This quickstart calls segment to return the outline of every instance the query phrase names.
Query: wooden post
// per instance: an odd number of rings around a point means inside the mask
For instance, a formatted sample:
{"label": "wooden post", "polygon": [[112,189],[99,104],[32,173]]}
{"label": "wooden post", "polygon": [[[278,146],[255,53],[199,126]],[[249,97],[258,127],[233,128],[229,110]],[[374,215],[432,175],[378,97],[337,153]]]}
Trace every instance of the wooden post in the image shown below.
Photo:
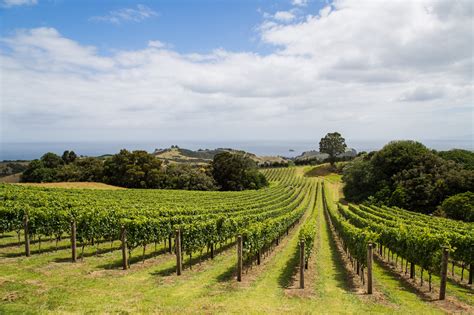
{"label": "wooden post", "polygon": [[30,255],[30,242],[29,237],[28,218],[28,214],[25,213],[24,218],[24,231],[25,249],[25,254],[28,258]]}
{"label": "wooden post", "polygon": [[210,245],[210,249],[211,259],[214,259],[214,245],[212,242]]}
{"label": "wooden post", "polygon": [[439,299],[444,301],[446,293],[447,273],[448,262],[449,256],[449,252],[448,248],[444,247],[443,248],[442,256],[441,273],[441,282],[440,284]]}
{"label": "wooden post", "polygon": [[356,260],[356,271],[357,275],[360,275],[360,265],[359,260]]}
{"label": "wooden post", "polygon": [[122,226],[121,229],[122,255],[122,266],[123,270],[129,269],[128,268],[128,258],[127,239],[127,233],[125,227],[126,226]]}
{"label": "wooden post", "polygon": [[242,246],[243,248],[242,240],[242,236],[238,234],[237,239],[237,281],[241,282],[242,278],[242,267],[243,263],[242,258]]}
{"label": "wooden post", "polygon": [[76,246],[76,224],[75,220],[72,220],[71,223],[71,244],[72,258],[72,262],[76,262],[77,261]]}
{"label": "wooden post", "polygon": [[304,267],[305,263],[304,250],[304,241],[300,241],[300,288],[303,289],[304,289]]}
{"label": "wooden post", "polygon": [[258,250],[257,257],[257,265],[260,265],[261,261],[261,252],[262,251]]}
{"label": "wooden post", "polygon": [[410,279],[414,279],[415,277],[415,265],[412,261],[410,264]]}
{"label": "wooden post", "polygon": [[372,271],[373,251],[373,244],[371,243],[368,244],[367,259],[367,292],[368,294],[372,294],[373,290],[372,285]]}
{"label": "wooden post", "polygon": [[176,254],[177,262],[176,267],[176,271],[178,276],[181,275],[182,271],[182,264],[181,245],[181,236],[180,231],[178,228],[175,232],[175,240]]}

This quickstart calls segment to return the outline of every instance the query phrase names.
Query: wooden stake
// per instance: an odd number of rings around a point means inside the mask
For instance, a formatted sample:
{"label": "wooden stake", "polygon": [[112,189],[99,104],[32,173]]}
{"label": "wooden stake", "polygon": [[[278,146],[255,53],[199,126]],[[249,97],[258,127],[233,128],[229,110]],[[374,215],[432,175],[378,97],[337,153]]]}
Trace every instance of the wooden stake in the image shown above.
{"label": "wooden stake", "polygon": [[444,301],[446,293],[447,273],[449,255],[449,251],[448,248],[444,247],[443,250],[442,255],[441,276],[441,281],[439,295],[439,299]]}
{"label": "wooden stake", "polygon": [[25,249],[25,254],[28,258],[30,255],[30,242],[29,238],[28,219],[28,214],[25,213],[24,218],[24,231]]}
{"label": "wooden stake", "polygon": [[175,231],[175,240],[176,254],[177,262],[176,267],[176,271],[178,276],[181,275],[182,271],[182,264],[181,245],[181,236],[180,231],[179,229]]}
{"label": "wooden stake", "polygon": [[414,279],[415,277],[415,264],[411,262],[410,265],[410,279]]}
{"label": "wooden stake", "polygon": [[262,251],[258,250],[257,257],[257,265],[260,265],[261,261],[261,252]]}
{"label": "wooden stake", "polygon": [[127,239],[127,233],[124,225],[123,227],[122,225],[121,229],[122,255],[122,266],[123,270],[127,270],[128,268],[128,258]]}
{"label": "wooden stake", "polygon": [[210,245],[210,249],[211,259],[214,259],[214,245],[212,242]]}
{"label": "wooden stake", "polygon": [[242,258],[242,248],[243,246],[242,241],[242,237],[243,236],[239,235],[237,237],[237,281],[241,282],[242,278],[242,267],[243,263]]}
{"label": "wooden stake", "polygon": [[300,241],[300,288],[303,289],[304,289],[304,267],[305,263],[304,252],[304,245],[305,247],[304,241]]}
{"label": "wooden stake", "polygon": [[373,293],[372,282],[372,271],[373,251],[373,244],[371,243],[368,244],[367,259],[367,292],[368,294],[372,294]]}
{"label": "wooden stake", "polygon": [[71,246],[72,258],[72,262],[76,262],[77,261],[76,246],[76,223],[73,219],[73,221],[71,221]]}

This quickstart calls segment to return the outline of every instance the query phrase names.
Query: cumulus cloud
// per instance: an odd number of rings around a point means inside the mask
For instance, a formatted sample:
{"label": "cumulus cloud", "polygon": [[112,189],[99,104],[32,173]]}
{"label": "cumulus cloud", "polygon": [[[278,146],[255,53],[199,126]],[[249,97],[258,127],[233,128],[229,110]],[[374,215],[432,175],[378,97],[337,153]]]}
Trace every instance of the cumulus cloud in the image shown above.
{"label": "cumulus cloud", "polygon": [[295,19],[295,15],[292,12],[288,11],[277,11],[273,16],[275,20],[283,22],[290,22]]}
{"label": "cumulus cloud", "polygon": [[150,40],[145,49],[120,51],[104,56],[93,47],[83,45],[52,28],[38,28],[20,31],[1,40],[0,50],[2,141],[86,140],[91,139],[139,139],[143,140],[170,139],[246,139],[317,138],[327,131],[339,130],[349,138],[371,138],[383,135],[388,138],[432,138],[472,134],[473,71],[471,22],[473,13],[468,1],[409,2],[344,0],[336,2],[302,21],[289,22],[267,21],[258,29],[262,42],[276,47],[274,52],[264,55],[252,52],[234,52],[219,48],[206,54],[182,54],[158,40]]}
{"label": "cumulus cloud", "polygon": [[292,1],[292,5],[296,6],[300,6],[303,7],[307,5],[308,4],[308,0],[292,0],[291,3]]}
{"label": "cumulus cloud", "polygon": [[91,20],[111,23],[114,24],[120,24],[123,22],[140,22],[147,19],[158,16],[158,13],[150,8],[142,4],[138,4],[135,8],[124,8],[116,10],[111,11],[107,14],[103,16],[95,16],[91,18]]}
{"label": "cumulus cloud", "polygon": [[3,0],[1,3],[2,6],[7,8],[10,7],[28,5],[35,5],[39,2],[36,0]]}

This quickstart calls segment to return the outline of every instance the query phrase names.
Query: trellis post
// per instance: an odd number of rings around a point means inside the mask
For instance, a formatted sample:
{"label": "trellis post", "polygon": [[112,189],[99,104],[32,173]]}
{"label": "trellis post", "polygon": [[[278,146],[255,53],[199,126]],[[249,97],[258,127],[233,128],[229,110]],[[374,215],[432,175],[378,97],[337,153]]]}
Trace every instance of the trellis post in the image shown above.
{"label": "trellis post", "polygon": [[373,253],[373,244],[371,243],[368,244],[367,257],[367,292],[368,294],[372,294],[373,290],[372,273]]}
{"label": "trellis post", "polygon": [[447,273],[448,262],[449,256],[449,252],[448,248],[444,247],[443,246],[442,253],[441,276],[441,281],[439,295],[439,299],[444,301],[446,293]]}
{"label": "trellis post", "polygon": [[242,278],[242,269],[243,265],[242,256],[242,248],[243,246],[242,241],[242,237],[243,236],[239,235],[237,237],[237,281],[241,282]]}
{"label": "trellis post", "polygon": [[300,288],[303,289],[304,289],[304,268],[305,264],[304,249],[305,246],[304,241],[300,241]]}

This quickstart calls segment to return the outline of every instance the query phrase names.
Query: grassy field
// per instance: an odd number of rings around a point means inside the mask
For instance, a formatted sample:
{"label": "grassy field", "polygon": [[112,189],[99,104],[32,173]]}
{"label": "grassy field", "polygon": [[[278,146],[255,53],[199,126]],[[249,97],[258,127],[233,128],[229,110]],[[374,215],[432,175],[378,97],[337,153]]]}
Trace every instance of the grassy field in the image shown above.
{"label": "grassy field", "polygon": [[[428,314],[449,313],[456,310],[448,304],[430,300],[407,284],[390,268],[378,262],[374,267],[375,291],[371,296],[364,293],[364,288],[347,265],[333,236],[323,211],[320,190],[316,202],[316,211],[318,226],[314,251],[306,277],[306,286],[304,290],[299,289],[297,284],[298,246],[298,232],[301,226],[297,224],[260,266],[254,266],[245,272],[241,284],[235,280],[236,253],[234,243],[219,249],[214,260],[193,258],[191,262],[186,258],[184,274],[179,277],[175,275],[175,256],[167,253],[162,243],[156,249],[149,245],[142,262],[140,249],[133,252],[131,270],[121,270],[121,254],[118,242],[97,244],[85,248],[84,259],[74,263],[70,262],[69,241],[43,242],[39,251],[39,243],[32,243],[32,257],[23,257],[23,248],[17,244],[17,234],[0,235],[0,313],[123,313],[238,313],[253,314],[268,313],[272,314],[287,313],[295,314],[312,313],[358,313]],[[472,289],[460,289],[451,283],[447,294],[454,293],[454,303],[463,303],[474,306]],[[316,179],[329,178],[335,201],[341,198],[340,183],[335,180],[335,174],[325,174]],[[297,174],[305,174],[305,169],[301,168]],[[303,221],[310,215],[308,210]]]}

